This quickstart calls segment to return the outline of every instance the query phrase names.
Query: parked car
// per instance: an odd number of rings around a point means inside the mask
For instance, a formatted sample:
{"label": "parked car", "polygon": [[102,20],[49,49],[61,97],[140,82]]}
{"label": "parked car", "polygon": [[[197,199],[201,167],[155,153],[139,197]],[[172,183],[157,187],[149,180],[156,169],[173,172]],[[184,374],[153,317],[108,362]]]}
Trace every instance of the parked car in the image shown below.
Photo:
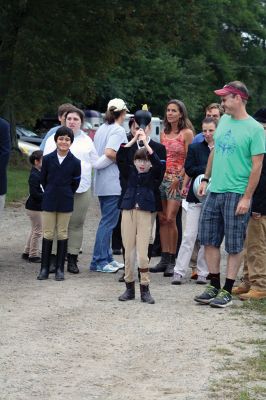
{"label": "parked car", "polygon": [[89,110],[83,110],[85,114],[85,118],[82,130],[87,133],[89,137],[93,140],[96,132],[97,130],[103,122],[103,119],[101,113],[97,111],[87,109]]}
{"label": "parked car", "polygon": [[29,156],[34,152],[32,151],[40,150],[39,146],[36,145],[31,143],[22,141],[23,140],[18,139],[18,146],[21,152],[27,156]]}
{"label": "parked car", "polygon": [[42,138],[40,137],[35,133],[29,130],[24,127],[20,126],[16,126],[16,128],[17,138],[22,141],[27,142],[34,144],[38,146],[41,144],[42,140]]}

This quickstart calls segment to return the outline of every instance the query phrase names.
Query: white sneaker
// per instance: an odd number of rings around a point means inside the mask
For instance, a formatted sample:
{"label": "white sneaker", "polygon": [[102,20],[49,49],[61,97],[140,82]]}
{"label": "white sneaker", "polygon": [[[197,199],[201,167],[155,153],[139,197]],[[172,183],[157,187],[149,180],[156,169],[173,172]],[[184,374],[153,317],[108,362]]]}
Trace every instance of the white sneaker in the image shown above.
{"label": "white sneaker", "polygon": [[122,263],[120,263],[115,260],[114,260],[108,264],[111,265],[114,267],[118,268],[117,270],[123,269],[124,268],[124,264]]}
{"label": "white sneaker", "polygon": [[207,280],[206,277],[205,277],[198,275],[198,277],[196,281],[197,284],[207,284]]}
{"label": "white sneaker", "polygon": [[171,284],[176,285],[180,285],[182,282],[182,276],[178,273],[174,272],[174,275],[172,279]]}

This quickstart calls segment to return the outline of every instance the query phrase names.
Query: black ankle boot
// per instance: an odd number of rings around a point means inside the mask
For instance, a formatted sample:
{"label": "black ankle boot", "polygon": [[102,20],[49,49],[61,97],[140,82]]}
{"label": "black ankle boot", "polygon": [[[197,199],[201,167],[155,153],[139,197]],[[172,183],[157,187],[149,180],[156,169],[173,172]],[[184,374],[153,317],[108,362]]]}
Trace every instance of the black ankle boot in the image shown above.
{"label": "black ankle boot", "polygon": [[79,273],[79,269],[77,265],[77,259],[78,255],[70,254],[68,254],[67,257],[68,262],[67,265],[67,271],[74,274],[78,274]]}
{"label": "black ankle boot", "polygon": [[175,254],[169,254],[169,261],[167,266],[164,272],[164,276],[167,277],[172,277],[174,273],[175,261]]}
{"label": "black ankle boot", "polygon": [[65,258],[67,250],[67,241],[69,240],[65,239],[67,240],[58,240],[57,243],[57,261],[55,275],[55,280],[60,281],[64,280],[64,268]]}
{"label": "black ankle boot", "polygon": [[155,302],[155,301],[151,295],[149,289],[149,285],[140,285],[141,301],[150,304],[154,304]]}
{"label": "black ankle boot", "polygon": [[165,271],[167,267],[169,262],[169,258],[170,254],[166,252],[162,252],[161,255],[161,259],[159,263],[154,267],[151,267],[149,270],[150,272],[155,273],[163,272]]}
{"label": "black ankle boot", "polygon": [[42,250],[41,265],[41,269],[39,274],[37,278],[39,280],[44,280],[48,279],[49,275],[49,264],[53,241],[43,238],[42,245]]}
{"label": "black ankle boot", "polygon": [[49,273],[55,273],[56,269],[56,256],[55,254],[51,254],[50,258],[49,269]]}
{"label": "black ankle boot", "polygon": [[126,283],[126,291],[118,298],[120,301],[124,301],[131,300],[135,299],[135,282],[129,282],[131,283]]}

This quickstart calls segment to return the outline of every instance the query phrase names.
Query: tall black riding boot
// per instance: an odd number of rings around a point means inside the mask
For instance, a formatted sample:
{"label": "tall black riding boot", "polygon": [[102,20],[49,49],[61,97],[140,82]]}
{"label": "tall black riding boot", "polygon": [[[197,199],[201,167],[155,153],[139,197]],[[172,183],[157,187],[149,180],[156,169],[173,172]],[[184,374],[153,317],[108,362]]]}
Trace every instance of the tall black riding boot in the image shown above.
{"label": "tall black riding boot", "polygon": [[65,240],[58,240],[57,243],[57,262],[55,276],[55,280],[60,281],[64,280],[64,268],[65,258],[67,250],[67,244],[68,240],[67,239]]}
{"label": "tall black riding boot", "polygon": [[126,283],[126,291],[118,298],[120,301],[124,301],[131,300],[135,299],[135,283],[134,281],[132,282]]}
{"label": "tall black riding boot", "polygon": [[41,265],[41,269],[39,274],[37,278],[39,280],[44,280],[48,279],[49,275],[49,270],[50,256],[51,254],[53,241],[43,238],[42,245],[42,250]]}
{"label": "tall black riding boot", "polygon": [[56,267],[56,256],[55,254],[51,254],[50,258],[49,269],[49,273],[55,273]]}
{"label": "tall black riding boot", "polygon": [[68,262],[67,265],[67,271],[74,274],[78,274],[79,273],[79,269],[77,265],[77,259],[78,255],[70,254],[68,254],[67,257]]}
{"label": "tall black riding boot", "polygon": [[167,277],[172,277],[174,273],[175,261],[175,254],[169,254],[169,261],[167,266],[164,272],[164,276]]}
{"label": "tall black riding boot", "polygon": [[150,261],[152,256],[153,248],[153,244],[149,244],[148,249],[148,257],[150,263]]}
{"label": "tall black riding boot", "polygon": [[161,259],[159,263],[154,267],[152,267],[148,270],[153,273],[164,272],[166,269],[168,265],[169,261],[170,254],[166,252],[162,252],[161,255]]}
{"label": "tall black riding boot", "polygon": [[154,304],[155,302],[155,301],[151,295],[149,289],[149,285],[140,285],[140,287],[141,301],[150,304]]}

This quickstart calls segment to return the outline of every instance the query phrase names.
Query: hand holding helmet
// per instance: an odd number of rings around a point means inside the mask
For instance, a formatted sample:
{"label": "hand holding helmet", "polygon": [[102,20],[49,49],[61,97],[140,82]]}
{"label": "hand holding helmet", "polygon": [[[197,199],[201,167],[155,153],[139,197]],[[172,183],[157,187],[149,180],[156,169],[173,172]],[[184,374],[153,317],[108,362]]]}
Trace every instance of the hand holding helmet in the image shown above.
{"label": "hand holding helmet", "polygon": [[206,196],[209,192],[210,190],[210,186],[211,180],[210,178],[208,183],[206,180],[204,181],[201,180],[204,179],[204,174],[200,174],[202,175],[197,176],[193,184],[193,190],[194,194],[198,199],[201,203],[203,201]]}

